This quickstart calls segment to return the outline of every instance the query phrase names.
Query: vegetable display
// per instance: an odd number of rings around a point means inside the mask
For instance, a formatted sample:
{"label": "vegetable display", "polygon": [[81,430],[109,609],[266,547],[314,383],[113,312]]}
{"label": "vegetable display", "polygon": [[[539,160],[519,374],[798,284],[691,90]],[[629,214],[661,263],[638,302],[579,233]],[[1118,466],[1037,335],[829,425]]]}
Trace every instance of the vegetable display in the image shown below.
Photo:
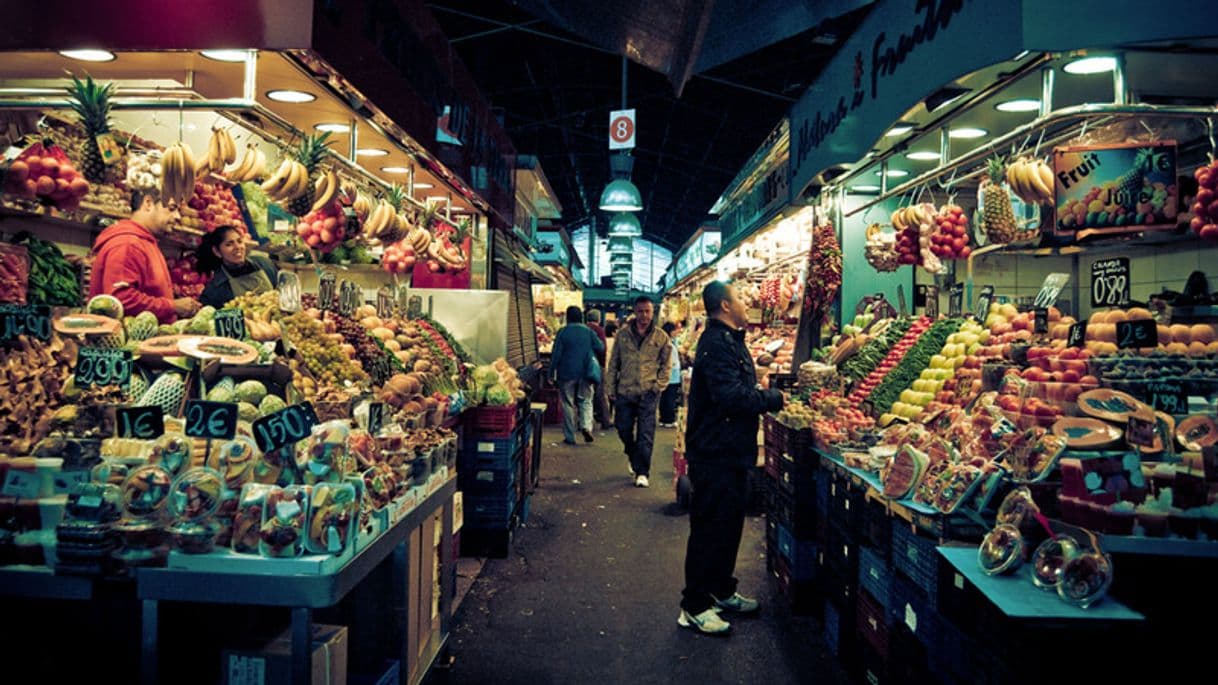
{"label": "vegetable display", "polygon": [[867,400],[871,402],[873,410],[877,415],[886,413],[899,398],[901,392],[909,387],[922,371],[928,367],[932,357],[942,349],[948,337],[958,329],[963,321],[959,319],[943,319],[933,324],[908,351],[897,365],[885,375],[880,384],[872,391]]}
{"label": "vegetable display", "polygon": [[881,334],[875,335],[855,354],[839,365],[839,373],[853,383],[866,377],[884,360],[892,346],[908,332],[912,324],[912,320],[906,318],[893,320]]}
{"label": "vegetable display", "polygon": [[27,304],[44,304],[54,306],[79,306],[81,302],[81,286],[76,267],[68,260],[54,243],[23,234],[16,242],[25,245],[29,259],[29,284],[27,294]]}
{"label": "vegetable display", "polygon": [[878,365],[861,380],[857,381],[853,386],[848,398],[856,407],[863,402],[875,387],[879,385],[889,371],[895,367],[923,333],[928,329],[931,323],[927,317],[921,317],[910,324],[906,333],[893,343],[887,353]]}

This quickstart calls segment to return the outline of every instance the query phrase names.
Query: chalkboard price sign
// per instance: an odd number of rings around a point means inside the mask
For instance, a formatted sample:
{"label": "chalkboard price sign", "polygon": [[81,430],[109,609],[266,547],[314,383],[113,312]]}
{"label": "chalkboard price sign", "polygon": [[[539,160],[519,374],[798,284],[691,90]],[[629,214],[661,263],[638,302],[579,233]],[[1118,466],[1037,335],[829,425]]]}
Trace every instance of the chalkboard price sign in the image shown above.
{"label": "chalkboard price sign", "polygon": [[963,311],[963,298],[964,286],[960,283],[956,283],[951,286],[949,292],[949,311],[948,316],[953,318],[961,316]]}
{"label": "chalkboard price sign", "polygon": [[227,308],[217,311],[213,320],[217,335],[243,341],[246,337],[245,320],[243,310],[236,308]]}
{"label": "chalkboard price sign", "polygon": [[1155,411],[1162,411],[1171,415],[1188,414],[1188,398],[1183,384],[1178,382],[1154,381],[1147,384],[1145,388],[1145,400]]}
{"label": "chalkboard price sign", "polygon": [[51,336],[51,330],[50,307],[46,305],[5,305],[0,307],[0,340],[15,340],[22,335],[45,341],[49,340]]}
{"label": "chalkboard price sign", "polygon": [[117,436],[121,438],[130,438],[148,440],[157,438],[164,434],[164,427],[162,409],[158,406],[141,406],[137,407],[120,407],[116,409]]}
{"label": "chalkboard price sign", "polygon": [[210,439],[230,440],[235,436],[238,417],[238,406],[234,403],[216,402],[201,400],[188,400],[186,407],[186,417],[185,435],[192,437]]}
{"label": "chalkboard price sign", "polygon": [[1158,331],[1156,322],[1152,319],[1139,319],[1141,320],[1117,322],[1116,327],[1117,344],[1118,349],[1153,347],[1158,345]]}
{"label": "chalkboard price sign", "polygon": [[269,452],[304,439],[308,437],[313,427],[318,424],[318,419],[310,403],[306,402],[291,406],[257,420],[253,423],[253,430],[256,443],[262,452]]}
{"label": "chalkboard price sign", "polygon": [[1080,321],[1072,325],[1069,330],[1067,342],[1067,346],[1072,347],[1085,347],[1085,338],[1087,325],[1086,321]]}
{"label": "chalkboard price sign", "polygon": [[1156,422],[1154,418],[1147,420],[1136,417],[1131,415],[1128,419],[1126,434],[1126,441],[1131,445],[1150,448],[1154,446],[1156,434]]}
{"label": "chalkboard price sign", "polygon": [[1049,316],[1047,308],[1040,307],[1034,310],[1034,334],[1043,334],[1048,332],[1048,322]]}
{"label": "chalkboard price sign", "polygon": [[1125,306],[1130,301],[1130,261],[1128,257],[1118,257],[1109,259],[1098,260],[1093,263],[1091,269],[1091,307]]}
{"label": "chalkboard price sign", "polygon": [[932,320],[937,319],[939,314],[938,297],[938,286],[924,286],[923,290],[924,296],[924,310],[925,316]]}
{"label": "chalkboard price sign", "polygon": [[75,384],[79,387],[114,385],[126,386],[130,381],[132,370],[132,355],[128,349],[81,347],[78,353],[75,372]]}
{"label": "chalkboard price sign", "polygon": [[1046,277],[1038,294],[1034,302],[1034,307],[1050,307],[1055,304],[1062,290],[1069,280],[1070,275],[1066,273],[1051,273]]}
{"label": "chalkboard price sign", "polygon": [[994,297],[995,289],[993,285],[985,285],[982,288],[978,297],[976,308],[974,313],[978,321],[984,322],[988,315]]}
{"label": "chalkboard price sign", "polygon": [[368,432],[375,436],[382,428],[384,424],[384,403],[380,402],[370,402],[368,408]]}

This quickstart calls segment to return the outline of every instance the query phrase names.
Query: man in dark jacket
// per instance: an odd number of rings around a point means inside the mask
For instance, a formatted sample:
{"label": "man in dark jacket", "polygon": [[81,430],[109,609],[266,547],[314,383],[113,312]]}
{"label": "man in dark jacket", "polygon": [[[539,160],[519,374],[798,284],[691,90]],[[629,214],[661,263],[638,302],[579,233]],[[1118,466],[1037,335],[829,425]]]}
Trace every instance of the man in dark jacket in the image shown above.
{"label": "man in dark jacket", "polygon": [[597,354],[604,352],[604,345],[591,329],[584,325],[582,310],[575,305],[566,310],[566,324],[556,335],[551,357],[551,380],[559,387],[563,418],[564,444],[575,445],[574,435],[576,428],[580,430],[586,442],[592,442],[592,383],[602,378]]}
{"label": "man in dark jacket", "polygon": [[[593,397],[594,421],[599,425],[603,431],[613,427],[610,421],[611,412],[606,399],[602,377],[602,381],[595,382],[592,389]],[[606,332],[601,326],[602,313],[596,309],[591,309],[586,314],[586,324],[598,337],[603,345],[607,343]],[[596,354],[603,373],[606,367],[607,354],[605,349]]]}
{"label": "man in dark jacket", "polygon": [[782,409],[784,398],[778,390],[762,390],[757,383],[755,365],[744,343],[744,329],[747,323],[746,305],[736,295],[732,287],[716,280],[704,288],[703,301],[710,320],[697,345],[688,402],[686,455],[693,492],[690,507],[690,528],[685,565],[685,583],[678,625],[710,634],[725,634],[731,626],[719,616],[720,612],[749,613],[759,610],[759,603],[736,592],[737,580],[732,576],[741,539],[748,497],[748,470],[755,465],[757,452],[756,436],[761,413]]}

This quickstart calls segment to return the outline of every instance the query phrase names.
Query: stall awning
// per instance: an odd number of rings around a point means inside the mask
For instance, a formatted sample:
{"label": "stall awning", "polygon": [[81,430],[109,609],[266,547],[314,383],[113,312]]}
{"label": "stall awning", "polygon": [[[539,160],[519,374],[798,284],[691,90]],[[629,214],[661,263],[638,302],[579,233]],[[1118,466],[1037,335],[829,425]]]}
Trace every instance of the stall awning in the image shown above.
{"label": "stall awning", "polygon": [[531,283],[549,284],[554,282],[552,275],[543,267],[539,265],[530,258],[516,241],[510,238],[494,240],[494,261],[499,264],[513,265],[529,275]]}

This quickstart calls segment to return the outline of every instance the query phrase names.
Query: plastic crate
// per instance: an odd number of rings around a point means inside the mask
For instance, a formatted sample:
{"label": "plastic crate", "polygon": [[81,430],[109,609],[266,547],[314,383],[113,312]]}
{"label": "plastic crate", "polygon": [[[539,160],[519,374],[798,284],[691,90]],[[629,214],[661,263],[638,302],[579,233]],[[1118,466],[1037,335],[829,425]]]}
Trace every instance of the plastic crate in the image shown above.
{"label": "plastic crate", "polygon": [[897,682],[890,676],[890,665],[887,659],[882,655],[871,645],[864,640],[860,646],[859,673],[859,681],[864,685],[886,685]]}
{"label": "plastic crate", "polygon": [[459,470],[458,475],[458,488],[468,496],[481,497],[493,497],[501,495],[510,495],[514,497],[517,492],[516,488],[518,467],[513,467],[506,469],[493,469]]}
{"label": "plastic crate", "polygon": [[858,593],[857,608],[857,628],[864,641],[868,644],[882,657],[886,659],[889,654],[889,622],[886,610],[867,591],[863,590]]}
{"label": "plastic crate", "polygon": [[946,683],[964,683],[972,681],[972,660],[976,646],[971,638],[948,620],[944,619],[938,624],[941,632],[940,649],[927,653],[927,669],[940,680]]}
{"label": "plastic crate", "polygon": [[778,447],[767,444],[764,447],[764,472],[769,479],[777,482],[780,478],[779,462],[781,459],[781,451]]}
{"label": "plastic crate", "polygon": [[779,454],[785,445],[785,427],[780,424],[774,416],[770,414],[765,414],[762,419],[763,431],[763,444],[767,447],[773,447]]}
{"label": "plastic crate", "polygon": [[822,518],[828,517],[830,498],[830,486],[832,479],[827,471],[821,469],[818,475],[815,486],[815,506],[818,513]]}
{"label": "plastic crate", "polygon": [[824,619],[823,624],[825,645],[829,652],[836,657],[847,671],[853,671],[859,659],[859,642],[856,636],[856,616],[852,607],[850,611],[845,611],[831,603],[826,602],[824,609]]}
{"label": "plastic crate", "polygon": [[779,487],[774,487],[773,494],[772,511],[776,519],[795,537],[802,539],[815,540],[817,515],[814,501],[809,497],[796,497],[787,491]]}
{"label": "plastic crate", "polygon": [[467,557],[480,557],[505,558],[509,552],[515,531],[511,527],[500,529],[486,529],[472,528],[468,527],[463,528],[460,540],[461,548],[461,555]]}
{"label": "plastic crate", "polygon": [[845,478],[835,478],[829,485],[828,514],[831,528],[835,526],[848,530],[853,537],[861,537],[862,516],[865,491],[856,487]]}
{"label": "plastic crate", "polygon": [[889,673],[891,682],[913,685],[966,685],[948,681],[932,673],[928,667],[928,651],[903,624],[889,626]]}
{"label": "plastic crate", "polygon": [[826,565],[836,574],[844,576],[856,583],[859,565],[858,552],[858,545],[854,538],[846,531],[831,524],[827,530],[826,552]]}
{"label": "plastic crate", "polygon": [[784,391],[790,391],[796,388],[797,382],[797,375],[793,373],[769,373],[769,388]]}
{"label": "plastic crate", "polygon": [[819,472],[819,457],[812,453],[798,455],[788,450],[779,454],[778,467],[778,480],[784,489],[796,496],[807,498],[814,497],[815,482]]}
{"label": "plastic crate", "polygon": [[[928,654],[942,647],[942,631],[940,627],[943,622],[942,617],[935,611],[919,588],[906,578],[896,577],[893,582],[888,612],[894,625],[903,625],[925,648]],[[949,644],[947,648],[955,648]]]}
{"label": "plastic crate", "polygon": [[845,613],[849,613],[853,618],[855,611],[855,605],[857,590],[857,577],[851,576],[843,576],[836,573],[829,567],[823,577],[823,584],[826,599]]}
{"label": "plastic crate", "polygon": [[963,574],[950,565],[943,568],[939,574],[936,595],[936,608],[943,617],[961,630],[975,635],[977,627],[983,620],[984,608],[989,601]]}
{"label": "plastic crate", "polygon": [[797,460],[804,459],[816,459],[817,456],[814,451],[815,433],[809,429],[785,429],[784,453]]}
{"label": "plastic crate", "polygon": [[937,609],[938,577],[940,565],[944,562],[937,550],[937,541],[914,533],[907,522],[896,518],[893,523],[892,546],[892,556],[893,566],[898,573],[913,581],[915,585],[928,600],[931,609]]}
{"label": "plastic crate", "polygon": [[771,572],[775,576],[780,594],[788,599],[792,613],[806,615],[815,613],[819,610],[821,597],[819,587],[813,579],[799,580],[793,579],[789,564],[780,554],[774,556],[773,568]]}
{"label": "plastic crate", "polygon": [[480,437],[509,437],[517,427],[520,411],[517,405],[502,407],[478,406],[467,412],[466,424],[472,435]]}
{"label": "plastic crate", "polygon": [[506,496],[484,497],[472,496],[467,492],[464,498],[464,524],[463,529],[489,529],[494,530],[505,529],[513,527],[516,504],[514,493],[510,493]]}
{"label": "plastic crate", "polygon": [[814,579],[817,565],[817,547],[814,541],[801,539],[794,536],[779,522],[777,528],[778,539],[777,540],[779,552],[787,563],[793,580],[809,580]]}
{"label": "plastic crate", "polygon": [[471,437],[465,441],[458,457],[458,468],[473,470],[487,468],[508,468],[522,455],[522,448],[528,443],[524,440],[530,431],[522,429],[503,438]]}
{"label": "plastic crate", "polygon": [[891,554],[892,518],[889,514],[886,503],[872,497],[864,496],[862,507],[861,524],[861,539],[862,543],[872,548],[873,552],[887,560]]}
{"label": "plastic crate", "polygon": [[893,577],[887,560],[881,557],[874,549],[864,546],[859,546],[859,585],[861,589],[867,591],[881,607],[887,609],[890,604]]}

